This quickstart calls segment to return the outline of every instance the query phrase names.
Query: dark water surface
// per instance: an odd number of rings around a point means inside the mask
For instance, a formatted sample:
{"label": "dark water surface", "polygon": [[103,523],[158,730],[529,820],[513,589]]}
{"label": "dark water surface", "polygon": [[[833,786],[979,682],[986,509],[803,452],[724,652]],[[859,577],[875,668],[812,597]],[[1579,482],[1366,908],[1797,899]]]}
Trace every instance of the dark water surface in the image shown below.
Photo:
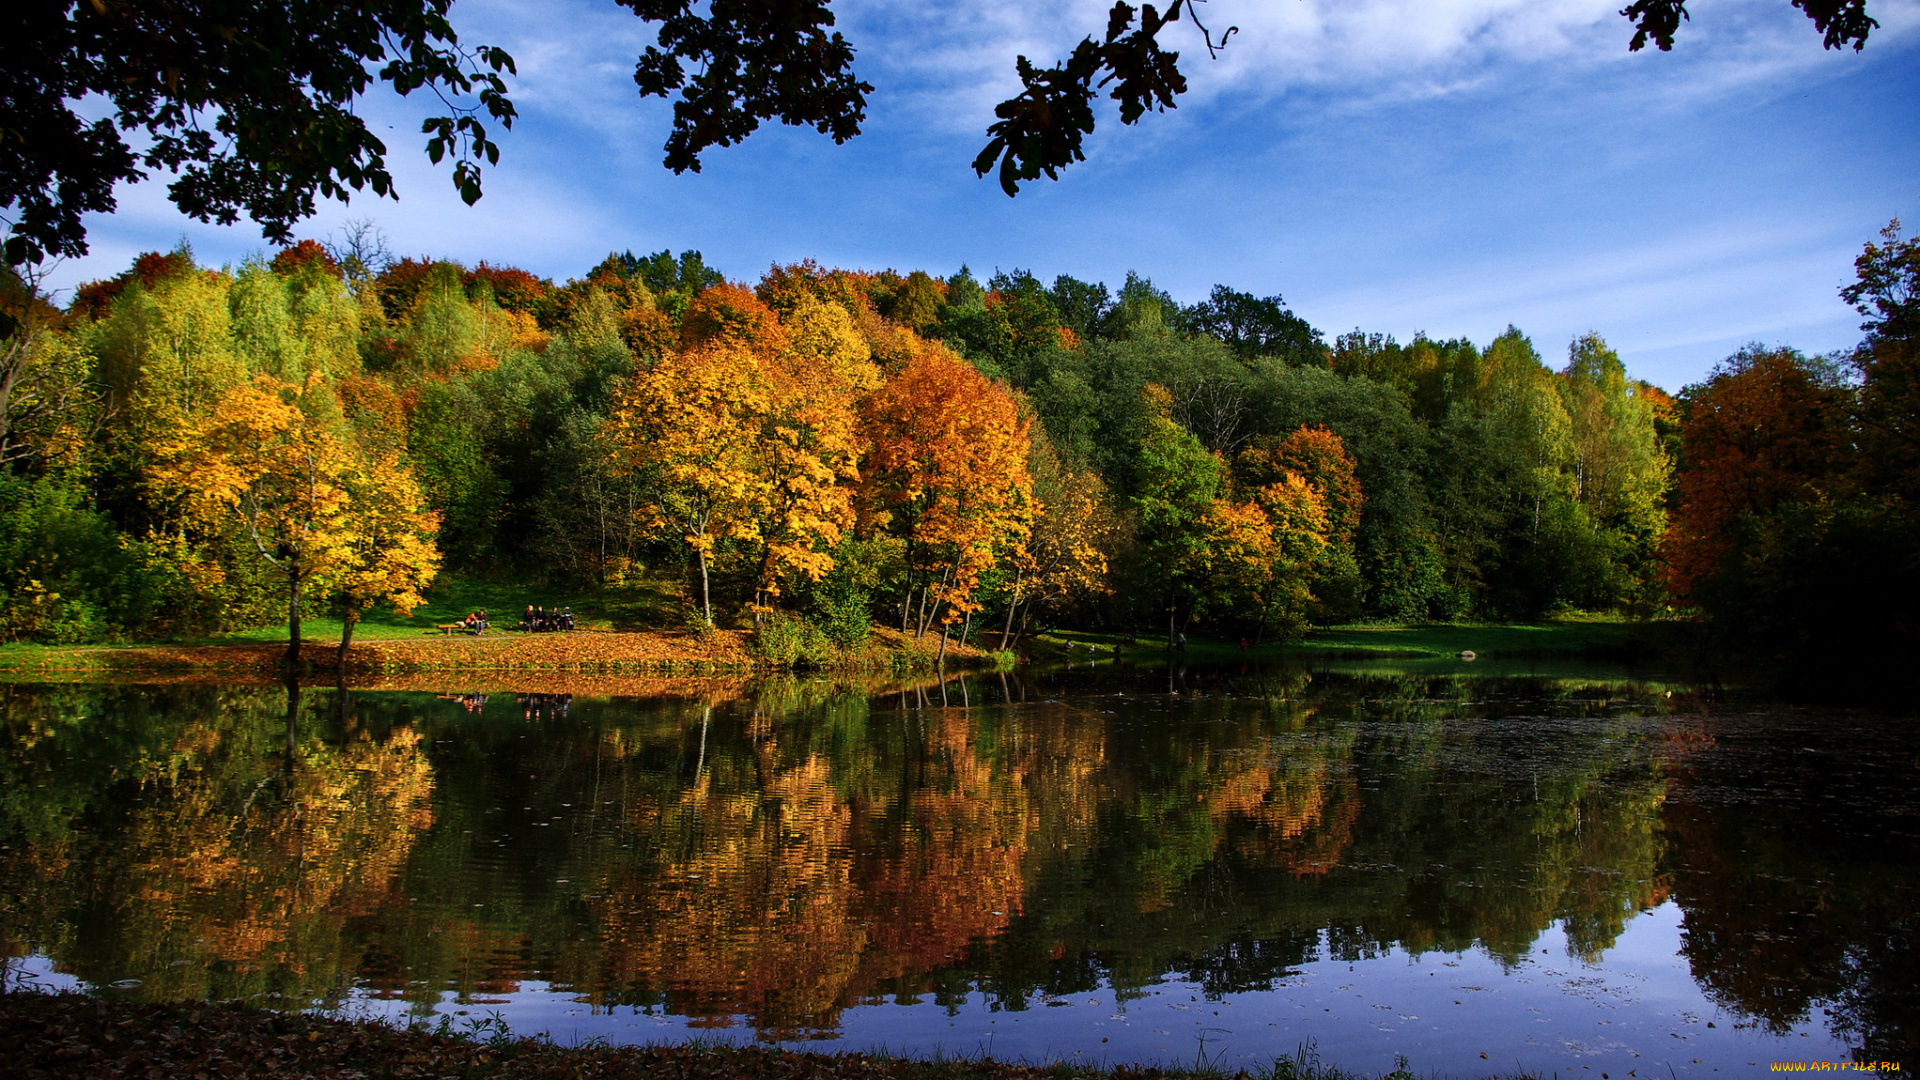
{"label": "dark water surface", "polygon": [[767,1039],[813,1048],[1261,1068],[1311,1042],[1326,1062],[1374,1073],[1404,1055],[1415,1073],[1645,1077],[1759,1074],[1773,1062],[1899,1061],[1911,1075],[1920,1028],[1920,728],[1911,717],[1724,701],[1681,686],[1568,673],[1557,677],[1223,670],[1082,669],[880,689],[805,682],[677,684],[671,697],[512,696],[194,686],[0,685],[0,952],[6,986],[72,986],[139,999],[236,999],[362,1015],[493,1024],[570,1040]]}

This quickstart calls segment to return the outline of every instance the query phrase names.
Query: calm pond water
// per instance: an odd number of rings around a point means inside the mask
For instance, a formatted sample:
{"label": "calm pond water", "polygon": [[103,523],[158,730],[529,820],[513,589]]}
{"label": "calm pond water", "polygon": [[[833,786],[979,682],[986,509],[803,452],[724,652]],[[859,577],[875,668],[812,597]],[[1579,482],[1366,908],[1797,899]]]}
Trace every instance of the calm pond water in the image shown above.
{"label": "calm pond water", "polygon": [[76,986],[137,999],[221,999],[547,1032],[559,1040],[763,1039],[809,1048],[1262,1067],[1310,1042],[1323,1060],[1355,1070],[1470,1076],[1517,1070],[1608,1078],[1756,1074],[1775,1061],[1898,1061],[1912,1074],[1920,1018],[1920,726],[1907,716],[1761,705],[1589,673],[1500,677],[1448,664],[1417,672],[1086,668],[887,688],[800,681],[659,684],[670,696],[474,695],[221,686],[0,685],[0,975],[8,986]]}

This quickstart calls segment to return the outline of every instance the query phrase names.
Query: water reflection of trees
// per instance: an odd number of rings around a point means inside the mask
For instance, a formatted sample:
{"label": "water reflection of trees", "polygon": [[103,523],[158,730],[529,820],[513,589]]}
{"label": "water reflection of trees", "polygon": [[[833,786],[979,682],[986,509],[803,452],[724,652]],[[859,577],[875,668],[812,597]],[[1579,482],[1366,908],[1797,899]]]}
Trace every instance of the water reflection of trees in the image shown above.
{"label": "water reflection of trees", "polygon": [[431,817],[432,774],[416,734],[405,726],[377,732],[334,714],[332,701],[306,703],[282,690],[173,690],[151,693],[115,688],[31,693],[8,687],[1,693],[9,752],[0,756],[4,858],[0,858],[0,925],[10,954],[30,945],[52,953],[76,976],[99,983],[138,979],[141,995],[156,999],[241,996],[282,992],[302,997],[309,986],[343,987],[355,966],[347,924],[391,902],[390,887]]}
{"label": "water reflection of trees", "polygon": [[1920,841],[1911,736],[1889,744],[1883,725],[1857,716],[1800,715],[1769,726],[1710,716],[1688,729],[1692,737],[1674,756],[1674,796],[1664,808],[1664,826],[1672,837],[1674,893],[1684,912],[1682,952],[1708,995],[1748,1023],[1779,1033],[1824,1013],[1829,1028],[1852,1044],[1856,1061],[1899,1061],[1912,1076],[1920,1035]]}
{"label": "water reflection of trees", "polygon": [[1766,902],[1753,832],[1668,800],[1670,759],[1643,702],[1591,684],[1537,683],[1520,696],[1462,680],[1274,678],[1170,675],[1174,695],[1016,678],[869,692],[800,681],[720,688],[650,703],[582,698],[529,720],[509,693],[477,712],[425,695],[308,693],[288,727],[277,690],[0,690],[8,741],[0,753],[0,932],[13,953],[32,943],[87,979],[142,978],[155,997],[280,993],[330,1000],[354,983],[428,1008],[450,989],[471,1003],[544,979],[599,1007],[659,1008],[774,1034],[831,1033],[849,1003],[989,994],[1001,1009],[1111,983],[1124,996],[1177,972],[1217,994],[1270,985],[1309,960],[1478,947],[1513,963],[1558,922],[1577,956],[1595,958],[1678,878],[1697,971],[1726,1001],[1750,1015],[1791,1017],[1811,999],[1836,1001],[1854,1031],[1895,1031],[1911,936],[1890,907],[1851,930],[1789,965],[1736,952],[1752,928],[1811,942],[1802,925],[1764,922],[1768,904],[1813,912],[1819,890]]}

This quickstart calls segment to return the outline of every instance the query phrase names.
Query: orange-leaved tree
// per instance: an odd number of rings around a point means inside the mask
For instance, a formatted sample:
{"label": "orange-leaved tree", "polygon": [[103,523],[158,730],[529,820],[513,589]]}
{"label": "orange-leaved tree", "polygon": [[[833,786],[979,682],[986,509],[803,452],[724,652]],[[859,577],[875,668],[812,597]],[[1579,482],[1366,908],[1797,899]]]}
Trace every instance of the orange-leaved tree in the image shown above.
{"label": "orange-leaved tree", "polygon": [[1349,543],[1357,530],[1364,499],[1355,464],[1340,436],[1321,426],[1304,425],[1282,440],[1267,436],[1258,437],[1235,460],[1235,478],[1248,487],[1262,487],[1282,480],[1289,472],[1297,475],[1320,493],[1325,502],[1330,539]]}
{"label": "orange-leaved tree", "polygon": [[[1283,439],[1260,436],[1234,460],[1235,479],[1245,488],[1268,493],[1257,500],[1272,513],[1285,513],[1294,551],[1303,543],[1316,551],[1307,561],[1310,573],[1301,587],[1321,617],[1331,619],[1356,610],[1361,579],[1355,557],[1355,540],[1365,499],[1355,463],[1340,436],[1321,426],[1302,426]],[[1312,515],[1299,517],[1300,494],[1282,486],[1292,477],[1305,484],[1318,498],[1320,525],[1309,525]]]}
{"label": "orange-leaved tree", "polygon": [[1683,600],[1719,570],[1722,559],[1734,545],[1736,528],[1743,516],[1767,512],[1783,502],[1815,499],[1839,468],[1846,437],[1839,393],[1812,363],[1792,349],[1748,347],[1724,362],[1691,400],[1682,436],[1686,464],[1678,476],[1679,501],[1660,546],[1673,594]]}
{"label": "orange-leaved tree", "polygon": [[1026,463],[1028,431],[1010,394],[941,346],[922,345],[901,369],[867,399],[862,415],[870,446],[862,471],[868,512],[906,541],[909,575],[902,604],[902,627],[923,635],[936,620],[943,626],[942,648],[951,624],[978,607],[972,596],[982,572],[994,564],[997,554],[1024,550],[1032,513],[1031,482]]}
{"label": "orange-leaved tree", "polygon": [[682,344],[686,347],[722,342],[745,347],[764,353],[775,351],[786,344],[786,334],[777,314],[751,291],[740,285],[726,283],[707,288],[694,297],[683,316],[681,323]]}

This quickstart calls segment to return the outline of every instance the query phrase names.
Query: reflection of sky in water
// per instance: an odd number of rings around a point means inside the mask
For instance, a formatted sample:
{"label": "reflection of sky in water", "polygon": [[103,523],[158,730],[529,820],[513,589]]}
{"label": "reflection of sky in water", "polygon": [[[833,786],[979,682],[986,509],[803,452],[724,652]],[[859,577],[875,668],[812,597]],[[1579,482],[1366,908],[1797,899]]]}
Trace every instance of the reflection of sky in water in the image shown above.
{"label": "reflection of sky in water", "polygon": [[[1171,981],[1146,988],[1144,996],[1117,1003],[1111,989],[1032,1000],[1024,1011],[999,1010],[984,993],[971,993],[956,1014],[930,1001],[870,1003],[844,1011],[839,1038],[787,1043],[790,1048],[828,1052],[885,1050],[903,1055],[977,1056],[1030,1062],[1215,1064],[1228,1072],[1263,1069],[1312,1040],[1323,1060],[1360,1073],[1384,1073],[1404,1054],[1414,1074],[1462,1076],[1517,1072],[1625,1077],[1746,1073],[1776,1060],[1847,1060],[1850,1052],[1814,1018],[1783,1035],[1769,1034],[1718,1007],[1701,992],[1680,953],[1682,910],[1671,901],[1633,919],[1615,945],[1593,966],[1569,957],[1558,925],[1541,935],[1530,955],[1510,970],[1482,952],[1409,954],[1397,948],[1375,960],[1309,962],[1271,991],[1240,993],[1209,1001],[1194,982]],[[599,1014],[568,993],[529,981],[520,990],[437,1007],[458,1029],[498,1015],[518,1033],[546,1032],[562,1044],[598,1037],[617,1043],[702,1039],[751,1043],[752,1029],[623,1007]],[[406,1003],[357,997],[341,1012],[404,1021]]]}

